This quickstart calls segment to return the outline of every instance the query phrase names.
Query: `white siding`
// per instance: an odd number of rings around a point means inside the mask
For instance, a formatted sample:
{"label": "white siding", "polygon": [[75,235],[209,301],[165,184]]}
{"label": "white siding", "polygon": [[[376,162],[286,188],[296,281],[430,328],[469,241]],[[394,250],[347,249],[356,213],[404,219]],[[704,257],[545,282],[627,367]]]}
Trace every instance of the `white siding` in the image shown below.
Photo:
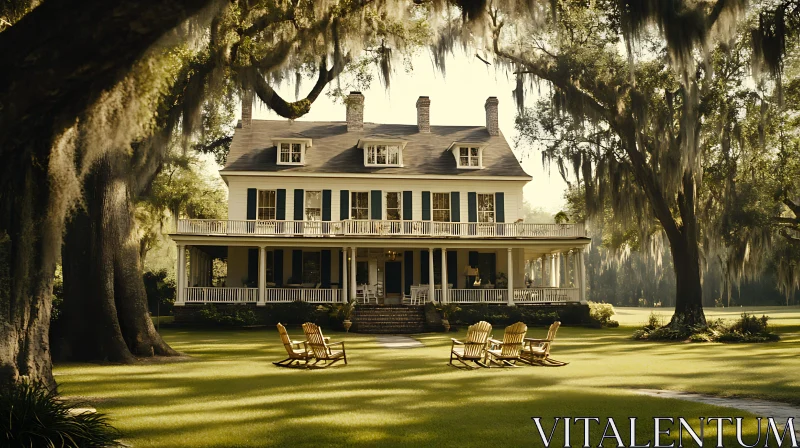
{"label": "white siding", "polygon": [[247,218],[247,188],[266,189],[286,189],[286,220],[292,220],[294,216],[294,189],[313,190],[331,190],[331,220],[340,220],[340,191],[344,189],[350,191],[368,191],[380,189],[383,193],[383,213],[385,217],[385,193],[391,191],[412,191],[412,216],[414,220],[422,220],[422,191],[441,192],[459,191],[460,195],[460,222],[468,222],[468,192],[489,193],[503,192],[505,200],[505,222],[513,222],[522,217],[522,208],[523,200],[522,191],[525,181],[469,180],[440,180],[379,178],[376,174],[376,178],[304,177],[228,176],[229,192],[229,207],[228,220],[243,220]]}

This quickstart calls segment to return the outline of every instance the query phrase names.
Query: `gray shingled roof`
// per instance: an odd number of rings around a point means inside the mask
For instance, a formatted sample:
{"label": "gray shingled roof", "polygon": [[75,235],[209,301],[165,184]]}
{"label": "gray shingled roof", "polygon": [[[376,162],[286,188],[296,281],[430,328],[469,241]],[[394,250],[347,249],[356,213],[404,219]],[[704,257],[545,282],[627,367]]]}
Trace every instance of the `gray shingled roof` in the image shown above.
{"label": "gray shingled roof", "polygon": [[[411,174],[483,176],[527,176],[503,136],[490,136],[484,126],[431,126],[431,133],[419,133],[416,125],[381,124],[365,123],[363,132],[347,132],[346,122],[317,122],[265,120],[253,120],[250,128],[237,128],[231,146],[227,164],[221,173],[240,171],[289,172]],[[360,138],[397,138],[407,141],[403,154],[404,167],[373,168],[364,166],[363,151],[356,146]],[[311,138],[312,145],[305,154],[306,166],[277,165],[277,150],[271,140],[279,138]],[[483,151],[483,170],[458,170],[453,153],[447,149],[456,141],[488,144]]]}

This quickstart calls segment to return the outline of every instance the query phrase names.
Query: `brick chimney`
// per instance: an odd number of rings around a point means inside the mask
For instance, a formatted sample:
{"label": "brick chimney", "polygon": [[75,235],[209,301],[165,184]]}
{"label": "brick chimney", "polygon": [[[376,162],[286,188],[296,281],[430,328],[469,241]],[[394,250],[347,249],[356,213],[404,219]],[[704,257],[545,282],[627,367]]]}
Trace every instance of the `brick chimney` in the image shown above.
{"label": "brick chimney", "polygon": [[249,128],[252,123],[252,118],[253,94],[253,90],[247,89],[242,92],[242,103],[241,126],[243,128]]}
{"label": "brick chimney", "polygon": [[418,130],[421,133],[430,133],[431,130],[430,125],[430,100],[428,96],[420,96],[416,103],[417,112]]}
{"label": "brick chimney", "polygon": [[493,96],[488,98],[485,103],[486,123],[486,128],[488,132],[491,136],[499,136],[498,113],[498,106],[499,102],[497,98]]}
{"label": "brick chimney", "polygon": [[362,131],[364,127],[363,112],[364,114],[364,97],[362,93],[358,91],[351,91],[345,101],[346,105],[346,113],[347,131]]}

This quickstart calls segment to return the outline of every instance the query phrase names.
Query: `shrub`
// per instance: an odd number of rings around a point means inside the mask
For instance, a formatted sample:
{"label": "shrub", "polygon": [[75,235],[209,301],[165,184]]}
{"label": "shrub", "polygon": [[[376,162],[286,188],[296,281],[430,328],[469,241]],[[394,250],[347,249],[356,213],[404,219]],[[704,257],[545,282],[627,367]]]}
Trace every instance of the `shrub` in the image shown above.
{"label": "shrub", "polygon": [[86,413],[74,415],[69,411],[73,407],[85,406],[85,404],[70,405],[59,399],[55,390],[49,390],[44,384],[24,382],[7,384],[0,387],[0,440],[4,440],[4,446],[35,447],[64,447],[68,448],[89,447],[124,447],[118,440],[120,433],[108,423],[107,417],[100,413]]}
{"label": "shrub", "polygon": [[615,313],[613,305],[606,303],[600,303],[589,301],[590,317],[601,326],[612,327],[618,327],[619,323],[611,318]]}
{"label": "shrub", "polygon": [[326,325],[329,319],[329,315],[336,305],[328,306],[318,306],[314,304],[298,301],[281,304],[268,304],[265,310],[270,320],[275,321],[271,323],[282,322],[280,323],[295,325],[307,322],[313,322],[319,325]]}
{"label": "shrub", "polygon": [[469,325],[479,321],[486,321],[496,325],[506,325],[521,321],[530,326],[536,326],[549,325],[558,320],[561,320],[559,313],[554,311],[550,312],[532,307],[516,306],[518,307],[498,306],[490,306],[486,304],[480,304],[478,305],[462,306],[459,310],[454,312],[449,316],[451,323],[464,324]]}
{"label": "shrub", "polygon": [[148,271],[143,273],[143,281],[148,301],[148,309],[154,316],[157,312],[161,315],[169,315],[172,309],[176,294],[176,285],[174,280],[168,278],[168,272],[163,269],[155,272]]}
{"label": "shrub", "polygon": [[218,308],[213,305],[206,305],[198,312],[198,316],[201,323],[228,326],[242,326],[253,325],[258,322],[258,318],[253,310],[243,307],[232,307]]}
{"label": "shrub", "polygon": [[642,340],[663,341],[686,340],[693,342],[767,342],[779,340],[779,335],[769,332],[767,323],[769,318],[765,315],[760,318],[744,312],[739,319],[731,323],[727,323],[721,319],[708,321],[706,326],[694,327],[678,323],[668,326],[663,325],[660,317],[651,312],[648,324],[633,333],[633,339]]}

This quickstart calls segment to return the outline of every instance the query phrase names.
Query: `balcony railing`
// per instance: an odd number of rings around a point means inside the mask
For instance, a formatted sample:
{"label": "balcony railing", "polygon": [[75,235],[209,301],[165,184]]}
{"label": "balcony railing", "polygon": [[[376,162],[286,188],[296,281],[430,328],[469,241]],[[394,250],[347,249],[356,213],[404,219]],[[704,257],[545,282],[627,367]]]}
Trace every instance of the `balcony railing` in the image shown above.
{"label": "balcony railing", "polygon": [[360,220],[328,221],[272,221],[250,220],[219,220],[183,219],[178,221],[177,233],[192,235],[219,235],[289,237],[301,236],[306,237],[366,237],[402,236],[425,237],[481,238],[574,238],[586,236],[584,223],[568,224],[500,223],[462,223],[418,221]]}

